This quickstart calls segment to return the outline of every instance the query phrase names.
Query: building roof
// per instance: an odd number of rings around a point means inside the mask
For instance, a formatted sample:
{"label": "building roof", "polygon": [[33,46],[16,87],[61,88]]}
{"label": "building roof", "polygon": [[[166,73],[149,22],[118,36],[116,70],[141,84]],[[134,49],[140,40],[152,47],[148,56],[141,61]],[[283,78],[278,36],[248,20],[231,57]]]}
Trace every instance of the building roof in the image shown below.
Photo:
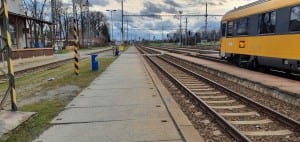
{"label": "building roof", "polygon": [[24,15],[11,12],[9,12],[9,15],[11,15],[26,19],[32,20],[37,22],[44,23],[50,25],[52,25],[52,22],[47,21],[38,19],[33,17],[31,17]]}

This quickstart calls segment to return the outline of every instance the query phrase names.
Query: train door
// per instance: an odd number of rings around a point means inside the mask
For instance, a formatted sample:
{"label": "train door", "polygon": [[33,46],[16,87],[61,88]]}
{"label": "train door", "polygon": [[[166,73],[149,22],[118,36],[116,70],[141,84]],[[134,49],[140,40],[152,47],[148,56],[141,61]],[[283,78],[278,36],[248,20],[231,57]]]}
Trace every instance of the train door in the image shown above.
{"label": "train door", "polygon": [[220,52],[220,56],[223,58],[225,58],[226,55],[225,54],[226,52],[225,41],[224,41],[226,37],[227,25],[227,21],[223,21],[221,24],[221,34],[222,38],[220,40],[220,47],[221,45]]}

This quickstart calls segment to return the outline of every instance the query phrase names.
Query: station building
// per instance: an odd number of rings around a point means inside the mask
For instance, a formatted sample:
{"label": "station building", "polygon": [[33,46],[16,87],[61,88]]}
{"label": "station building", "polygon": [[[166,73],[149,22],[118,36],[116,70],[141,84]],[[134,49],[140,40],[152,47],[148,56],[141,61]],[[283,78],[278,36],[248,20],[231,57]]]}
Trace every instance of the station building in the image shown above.
{"label": "station building", "polygon": [[[45,37],[44,39],[40,38],[38,38],[38,42],[35,41],[33,36],[34,34],[32,30],[33,30],[33,24],[37,22],[37,26],[42,24],[46,27],[50,29],[51,22],[46,21],[38,19],[39,18],[27,16],[27,14],[25,11],[24,5],[22,0],[7,0],[8,5],[9,17],[9,31],[11,35],[12,41],[13,54],[13,58],[25,58],[34,56],[49,55],[53,54],[51,50],[52,50],[51,45],[46,41],[50,41]],[[4,23],[0,22],[0,32],[2,36],[3,34],[2,28],[3,24]],[[4,40],[1,40],[0,43],[1,48],[3,48],[4,44]],[[0,8],[2,5],[0,0],[0,2]],[[2,17],[0,17],[0,21],[2,21]]]}

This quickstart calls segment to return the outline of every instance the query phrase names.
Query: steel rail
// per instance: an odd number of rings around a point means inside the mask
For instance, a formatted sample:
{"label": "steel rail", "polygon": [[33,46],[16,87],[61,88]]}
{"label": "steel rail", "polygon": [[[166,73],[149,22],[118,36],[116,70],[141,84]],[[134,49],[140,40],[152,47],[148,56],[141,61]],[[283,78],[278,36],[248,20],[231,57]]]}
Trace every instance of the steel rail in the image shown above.
{"label": "steel rail", "polygon": [[254,108],[260,112],[266,114],[267,114],[273,118],[274,119],[292,128],[293,128],[294,131],[299,132],[300,130],[300,122],[293,119],[268,107],[257,102],[249,98],[226,87],[218,83],[203,76],[198,74],[195,72],[188,69],[173,62],[167,60],[167,59],[161,57],[157,57],[172,65],[182,70],[199,79],[203,80],[207,83],[211,85],[212,85],[220,90],[224,91],[227,94],[236,99],[241,101],[247,105]]}
{"label": "steel rail", "polygon": [[[209,56],[201,55],[202,54],[196,55],[195,55],[188,53],[185,52],[180,50],[166,49],[161,48],[157,48],[157,49],[171,52],[172,53],[184,54],[192,57],[203,59],[217,62],[222,63],[230,64],[224,60],[222,60],[222,59]],[[192,50],[191,52],[193,52]],[[196,51],[195,53],[197,53]]]}
{"label": "steel rail", "polygon": [[219,114],[202,100],[198,98],[196,94],[194,93],[178,80],[172,75],[164,69],[149,57],[147,56],[146,56],[149,61],[151,62],[161,71],[176,85],[183,91],[189,94],[193,99],[197,101],[197,105],[199,105],[199,107],[205,111],[207,111],[210,116],[224,129],[224,132],[228,132],[235,140],[240,141],[247,142],[251,142],[251,140],[243,134],[235,127],[231,124],[223,117]]}

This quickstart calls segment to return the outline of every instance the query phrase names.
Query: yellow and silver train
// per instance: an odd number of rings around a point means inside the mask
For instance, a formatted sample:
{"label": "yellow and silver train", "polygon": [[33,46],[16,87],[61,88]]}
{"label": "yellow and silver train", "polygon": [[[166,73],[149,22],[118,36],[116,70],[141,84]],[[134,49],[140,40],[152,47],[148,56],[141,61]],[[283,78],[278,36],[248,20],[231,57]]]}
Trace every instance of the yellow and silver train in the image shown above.
{"label": "yellow and silver train", "polygon": [[286,71],[300,71],[300,0],[260,0],[230,11],[223,16],[221,23],[221,32],[222,36],[221,41],[221,47],[220,56],[227,60],[238,64],[238,65],[255,67],[262,66],[272,68],[282,69]]}

